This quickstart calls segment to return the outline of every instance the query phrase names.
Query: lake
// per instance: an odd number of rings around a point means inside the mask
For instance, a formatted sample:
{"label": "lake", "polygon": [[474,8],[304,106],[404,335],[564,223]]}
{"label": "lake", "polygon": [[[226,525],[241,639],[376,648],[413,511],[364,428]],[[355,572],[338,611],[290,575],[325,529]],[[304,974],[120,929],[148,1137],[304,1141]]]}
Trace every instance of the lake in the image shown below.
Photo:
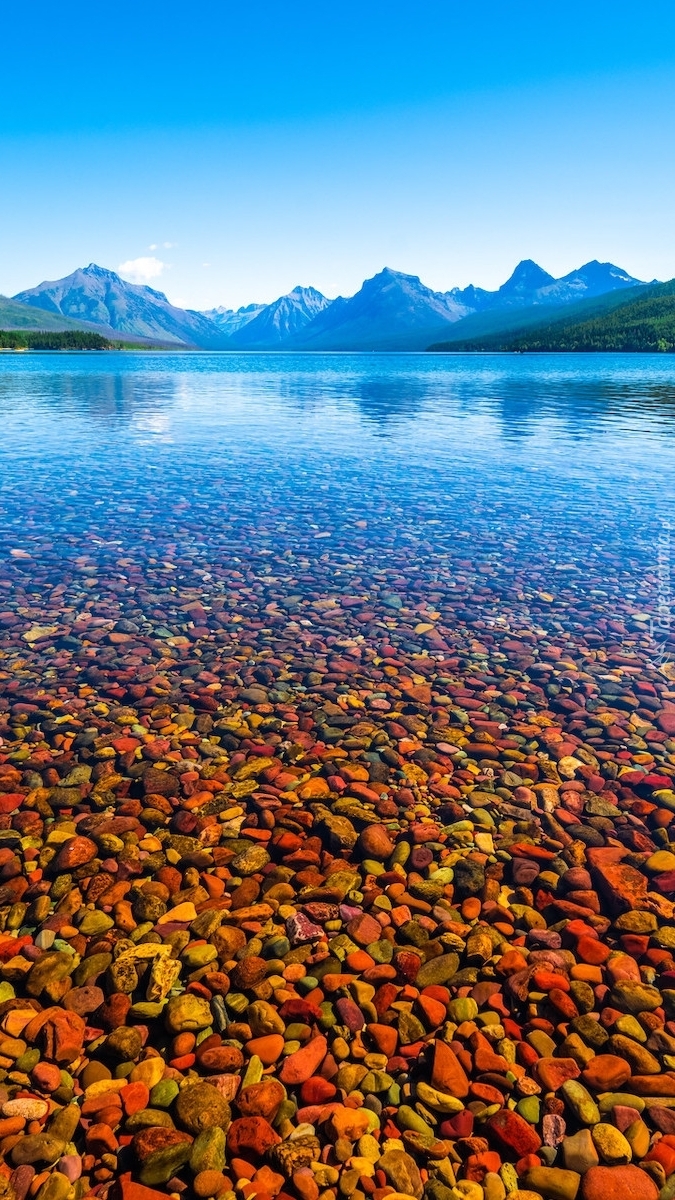
{"label": "lake", "polygon": [[264,1200],[389,1200],[451,1200],[455,1178],[483,1200],[513,1193],[575,1195],[591,1200],[613,1193],[654,1200],[675,1151],[653,1140],[672,1127],[675,997],[675,673],[670,622],[675,433],[675,362],[669,357],[107,354],[0,355],[2,487],[0,522],[0,1098],[4,1117],[0,1154],[9,1156],[18,1197],[54,1155],[75,1196],[120,1197],[181,1195],[234,1200],[238,1175]]}
{"label": "lake", "polygon": [[[255,574],[263,591],[250,598],[249,615],[264,620],[265,576],[275,575],[274,593],[383,594],[389,585],[404,600],[426,589],[457,591],[456,572],[464,572],[468,622],[560,623],[573,638],[577,606],[586,605],[582,627],[608,616],[627,621],[633,635],[646,627],[630,614],[654,616],[666,583],[656,570],[673,512],[675,445],[675,365],[670,358],[619,356],[238,355],[106,354],[0,356],[0,418],[2,422],[3,511],[0,537],[6,600],[12,606],[15,586],[54,587],[67,581],[76,607],[84,597],[121,612],[138,604],[133,588],[124,590],[125,570],[140,573],[147,584],[221,589],[221,570],[235,562]],[[393,636],[423,654],[430,646],[410,635],[404,624]],[[118,566],[129,555],[134,567]]]}

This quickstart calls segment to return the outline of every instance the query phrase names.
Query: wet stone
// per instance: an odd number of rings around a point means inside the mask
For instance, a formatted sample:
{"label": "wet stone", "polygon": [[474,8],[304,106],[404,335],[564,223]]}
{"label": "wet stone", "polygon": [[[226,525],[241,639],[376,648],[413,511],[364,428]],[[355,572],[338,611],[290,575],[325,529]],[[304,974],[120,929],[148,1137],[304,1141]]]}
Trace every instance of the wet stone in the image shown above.
{"label": "wet stone", "polygon": [[394,521],[386,471],[362,488],[327,469],[319,487],[280,465],[274,488],[259,488],[225,462],[202,458],[205,504],[191,487],[190,440],[157,471],[140,472],[121,437],[115,449],[129,476],[110,508],[80,462],[78,498],[65,480],[25,482],[6,509],[0,613],[0,1152],[15,1200],[158,1199],[161,1195],[232,1196],[239,1191],[298,1200],[395,1195],[420,1200],[504,1200],[508,1195],[558,1200],[653,1200],[675,1171],[673,1099],[675,1050],[675,672],[655,661],[641,607],[653,612],[656,586],[594,496],[594,517],[548,505],[507,508],[499,471],[485,499],[462,471],[454,483],[470,528],[464,531],[436,493],[436,462],[410,479]]}

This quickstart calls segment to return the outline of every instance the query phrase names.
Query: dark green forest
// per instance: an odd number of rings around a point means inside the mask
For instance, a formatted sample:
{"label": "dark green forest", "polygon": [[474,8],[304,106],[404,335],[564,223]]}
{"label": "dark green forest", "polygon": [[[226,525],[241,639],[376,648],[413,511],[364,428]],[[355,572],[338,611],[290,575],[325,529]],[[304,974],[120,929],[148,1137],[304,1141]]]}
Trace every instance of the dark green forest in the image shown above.
{"label": "dark green forest", "polygon": [[73,330],[47,332],[32,330],[0,330],[0,348],[20,350],[105,350],[121,348],[122,343],[114,343],[97,333],[85,331]]}
{"label": "dark green forest", "polygon": [[675,351],[675,281],[645,289],[645,294],[635,298],[635,291],[631,288],[632,298],[623,304],[613,301],[612,311],[597,312],[583,320],[570,317],[532,327],[449,343],[433,345],[430,349],[442,351],[580,352],[619,352],[666,353]]}

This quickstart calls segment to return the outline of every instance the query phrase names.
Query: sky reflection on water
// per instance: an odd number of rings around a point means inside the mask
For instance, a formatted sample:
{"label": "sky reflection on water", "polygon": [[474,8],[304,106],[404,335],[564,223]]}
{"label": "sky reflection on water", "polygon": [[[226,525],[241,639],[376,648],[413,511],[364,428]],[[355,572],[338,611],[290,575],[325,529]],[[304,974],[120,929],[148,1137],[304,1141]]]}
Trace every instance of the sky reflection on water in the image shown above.
{"label": "sky reflection on water", "polygon": [[[153,498],[153,480],[189,498],[219,496],[229,489],[234,503],[255,508],[256,496],[269,488],[291,515],[313,507],[320,522],[338,516],[347,492],[391,519],[399,507],[422,520],[430,505],[440,528],[461,523],[471,540],[502,533],[514,519],[557,523],[562,542],[578,518],[638,547],[654,515],[671,512],[675,458],[675,364],[670,359],[629,356],[217,355],[109,355],[8,355],[0,357],[0,411],[5,492],[12,491],[12,526],[20,525],[23,504],[40,496],[45,524],[61,528],[60,503],[65,485],[73,494],[69,526],[84,529],[93,507],[115,512],[121,498],[133,491],[150,523],[170,520],[165,503]],[[571,540],[568,553],[581,553]],[[125,513],[115,517],[124,528]]]}

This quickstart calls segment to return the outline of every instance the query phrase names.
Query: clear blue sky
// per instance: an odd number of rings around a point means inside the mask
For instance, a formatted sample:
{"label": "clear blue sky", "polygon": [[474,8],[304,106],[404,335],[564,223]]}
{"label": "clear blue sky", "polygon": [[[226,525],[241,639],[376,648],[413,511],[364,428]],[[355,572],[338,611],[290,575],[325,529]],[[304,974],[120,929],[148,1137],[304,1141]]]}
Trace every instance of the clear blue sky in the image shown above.
{"label": "clear blue sky", "polygon": [[670,0],[638,5],[620,0],[490,0],[478,6],[439,0],[274,0],[247,4],[210,0],[189,6],[170,0],[123,0],[104,6],[72,0],[62,7],[35,0],[27,17],[5,17],[0,60],[0,291],[7,295],[95,260],[165,290],[172,300],[197,308],[271,299],[298,283],[313,284],[329,295],[349,294],[385,264],[417,275],[438,290],[469,283],[498,286],[522,257],[532,257],[558,275],[593,257],[616,262],[642,278],[675,277],[675,132],[675,8]]}

